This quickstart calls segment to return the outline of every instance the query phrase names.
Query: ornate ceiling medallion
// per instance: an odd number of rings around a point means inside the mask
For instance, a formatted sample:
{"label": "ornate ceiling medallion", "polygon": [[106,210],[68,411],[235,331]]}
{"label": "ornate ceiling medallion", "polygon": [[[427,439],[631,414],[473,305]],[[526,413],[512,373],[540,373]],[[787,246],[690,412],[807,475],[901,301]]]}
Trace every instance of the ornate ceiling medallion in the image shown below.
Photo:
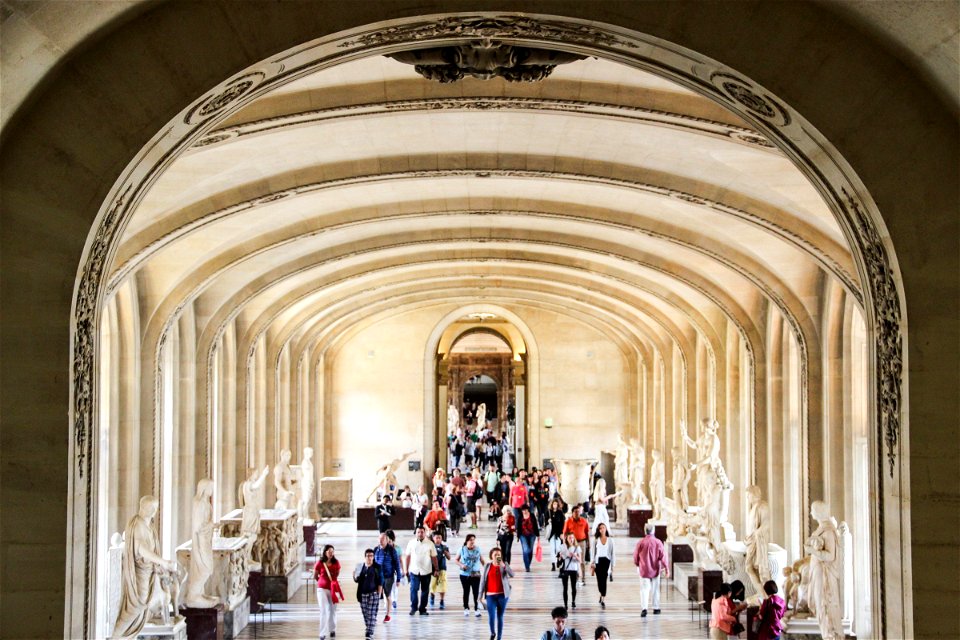
{"label": "ornate ceiling medallion", "polygon": [[542,80],[549,76],[556,66],[584,59],[588,56],[559,51],[510,45],[496,40],[484,39],[461,45],[412,50],[389,54],[388,57],[404,63],[413,65],[416,72],[425,78],[443,83],[455,82],[467,76],[485,80],[501,77],[510,82],[533,82]]}

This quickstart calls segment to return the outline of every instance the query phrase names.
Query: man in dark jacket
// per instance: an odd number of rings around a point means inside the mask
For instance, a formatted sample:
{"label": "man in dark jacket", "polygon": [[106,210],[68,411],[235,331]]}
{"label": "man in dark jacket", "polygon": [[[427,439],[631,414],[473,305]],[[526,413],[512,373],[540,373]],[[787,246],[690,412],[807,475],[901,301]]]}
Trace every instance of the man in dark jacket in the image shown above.
{"label": "man in dark jacket", "polygon": [[390,537],[392,530],[380,535],[380,545],[374,550],[376,564],[381,568],[382,580],[382,590],[387,602],[387,612],[383,622],[390,622],[390,608],[391,596],[394,585],[399,582],[402,576],[399,554]]}
{"label": "man in dark jacket", "polygon": [[383,592],[383,579],[380,565],[375,562],[375,553],[373,549],[366,549],[364,553],[364,562],[357,565],[352,576],[357,584],[357,597],[365,623],[365,638],[370,640],[374,635],[380,598]]}

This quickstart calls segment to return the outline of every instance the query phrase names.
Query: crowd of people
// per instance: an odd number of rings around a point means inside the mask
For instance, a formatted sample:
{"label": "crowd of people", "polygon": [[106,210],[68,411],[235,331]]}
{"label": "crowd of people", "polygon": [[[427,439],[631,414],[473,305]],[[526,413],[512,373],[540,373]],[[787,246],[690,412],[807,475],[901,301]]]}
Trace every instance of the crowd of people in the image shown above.
{"label": "crowd of people", "polygon": [[[382,623],[389,623],[398,605],[397,591],[404,580],[409,584],[409,616],[426,616],[447,609],[448,571],[455,571],[459,579],[464,617],[482,617],[486,610],[491,640],[501,640],[513,582],[519,572],[529,572],[534,561],[548,560],[562,583],[562,604],[551,610],[552,627],[543,633],[543,640],[571,640],[581,635],[566,625],[568,612],[577,610],[578,582],[582,590],[589,576],[595,577],[600,607],[606,608],[607,586],[618,564],[608,520],[597,513],[592,524],[583,510],[591,504],[567,504],[559,491],[557,475],[550,469],[519,469],[504,473],[495,443],[482,457],[473,452],[469,466],[436,469],[429,494],[423,485],[414,493],[407,486],[397,492],[400,505],[415,511],[413,535],[400,552],[391,520],[395,514],[393,494],[384,494],[375,511],[380,536],[377,548],[365,549],[363,561],[352,571],[368,638],[372,638],[379,618],[380,602],[387,603]],[[652,599],[652,614],[660,614],[660,580],[669,571],[663,543],[655,536],[654,524],[648,523],[643,537],[635,546],[632,560],[640,578],[639,591],[642,618],[647,616]],[[336,605],[344,598],[339,584],[340,566],[332,545],[325,545],[314,569],[320,615],[320,639],[336,638]],[[738,615],[746,607],[737,598],[736,585],[723,585],[712,603],[711,638],[727,638],[743,631]],[[784,601],[776,595],[776,582],[759,612],[759,637],[765,640],[779,639]],[[458,550],[452,552],[447,540],[459,537],[463,523],[469,520],[469,530],[477,530],[485,508],[488,519],[497,522],[494,546],[484,550],[475,533],[467,532]],[[513,542],[519,542],[522,563],[513,563]],[[594,638],[611,638],[609,629],[598,626]]]}

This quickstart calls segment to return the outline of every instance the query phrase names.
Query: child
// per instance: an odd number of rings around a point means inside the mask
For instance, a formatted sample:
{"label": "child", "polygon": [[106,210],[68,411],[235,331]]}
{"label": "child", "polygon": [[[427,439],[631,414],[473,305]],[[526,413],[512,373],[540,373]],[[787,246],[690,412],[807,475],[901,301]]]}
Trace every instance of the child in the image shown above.
{"label": "child", "polygon": [[769,580],[762,586],[767,597],[762,603],[756,618],[758,640],[779,640],[782,632],[782,626],[781,621],[785,613],[786,605],[785,600],[778,595],[778,587],[775,581]]}
{"label": "child", "polygon": [[437,562],[438,572],[431,578],[430,589],[430,606],[432,609],[435,605],[435,596],[439,594],[439,607],[441,610],[445,609],[445,595],[447,587],[447,560],[451,559],[449,548],[443,542],[443,536],[438,532],[434,532],[433,539],[437,554]]}

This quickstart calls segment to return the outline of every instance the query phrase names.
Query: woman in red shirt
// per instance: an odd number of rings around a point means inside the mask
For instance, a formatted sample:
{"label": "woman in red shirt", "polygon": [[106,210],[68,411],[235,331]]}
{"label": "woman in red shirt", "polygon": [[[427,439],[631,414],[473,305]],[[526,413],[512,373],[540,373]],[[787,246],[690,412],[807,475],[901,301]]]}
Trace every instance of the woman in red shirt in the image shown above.
{"label": "woman in red shirt", "polygon": [[495,547],[490,552],[490,562],[484,566],[480,588],[481,597],[485,598],[490,630],[490,640],[501,640],[503,635],[503,618],[505,610],[511,591],[510,578],[514,577],[514,573],[510,566],[503,561],[501,550]]}
{"label": "woman in red shirt", "polygon": [[333,639],[336,635],[336,604],[334,600],[334,591],[338,592],[338,601],[344,597],[339,587],[338,578],[341,566],[334,554],[334,545],[326,544],[323,549],[319,559],[314,567],[313,576],[317,584],[317,600],[320,612],[319,629],[320,640],[326,640],[328,634]]}

